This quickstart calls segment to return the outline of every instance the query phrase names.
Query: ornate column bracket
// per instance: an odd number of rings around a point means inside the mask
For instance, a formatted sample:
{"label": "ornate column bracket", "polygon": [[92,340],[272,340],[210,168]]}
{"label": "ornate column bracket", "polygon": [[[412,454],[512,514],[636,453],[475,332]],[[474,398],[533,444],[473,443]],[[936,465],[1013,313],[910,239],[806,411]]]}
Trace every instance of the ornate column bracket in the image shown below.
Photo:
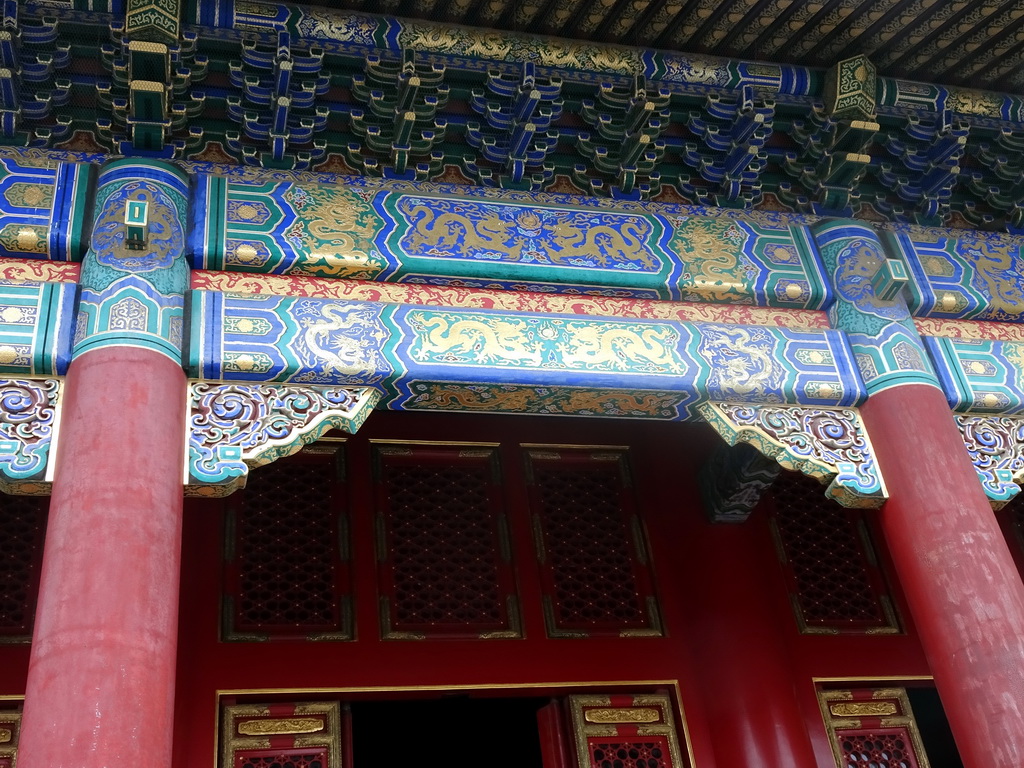
{"label": "ornate column bracket", "polygon": [[194,380],[189,387],[189,435],[186,461],[185,496],[224,497],[244,486],[249,470],[294,453],[332,429],[355,433],[380,399],[381,391],[368,387],[344,387],[299,385],[226,383]]}
{"label": "ornate column bracket", "polygon": [[731,445],[742,442],[751,444],[767,457],[774,459],[784,468],[797,471],[829,484],[825,494],[846,507],[869,508],[880,507],[888,496],[866,431],[857,409],[777,405],[754,405],[718,402],[707,402],[698,406],[698,410],[708,423]]}
{"label": "ornate column bracket", "polygon": [[1024,417],[953,413],[953,416],[983,487],[993,509],[999,510],[1018,494],[1024,481]]}
{"label": "ornate column bracket", "polygon": [[763,493],[778,477],[780,468],[777,462],[762,454],[749,443],[741,442],[731,446],[719,445],[702,467],[699,475],[702,498],[706,512],[712,523],[744,523],[758,503]]}
{"label": "ornate column bracket", "polygon": [[51,486],[53,466],[51,459],[59,425],[60,401],[62,390],[62,379],[22,379],[0,378],[0,492],[18,495],[49,495]]}

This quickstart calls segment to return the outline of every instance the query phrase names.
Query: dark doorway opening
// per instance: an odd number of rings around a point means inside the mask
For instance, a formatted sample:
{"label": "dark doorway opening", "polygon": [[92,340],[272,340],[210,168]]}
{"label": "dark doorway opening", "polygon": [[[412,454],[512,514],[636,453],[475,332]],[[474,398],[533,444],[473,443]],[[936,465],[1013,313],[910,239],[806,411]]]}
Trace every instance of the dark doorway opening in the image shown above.
{"label": "dark doorway opening", "polygon": [[493,699],[458,696],[439,699],[389,702],[355,702],[351,704],[353,755],[352,768],[376,768],[380,766],[423,765],[442,765],[448,768],[543,768],[536,713],[551,700],[538,698]]}
{"label": "dark doorway opening", "polygon": [[951,730],[936,689],[928,687],[907,687],[906,692],[927,754],[932,768],[963,768],[963,763],[959,755]]}

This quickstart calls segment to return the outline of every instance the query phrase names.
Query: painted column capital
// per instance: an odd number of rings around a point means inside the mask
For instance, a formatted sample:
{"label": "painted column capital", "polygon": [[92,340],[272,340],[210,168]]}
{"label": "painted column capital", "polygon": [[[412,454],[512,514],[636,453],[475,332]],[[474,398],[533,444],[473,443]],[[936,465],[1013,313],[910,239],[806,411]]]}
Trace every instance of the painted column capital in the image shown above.
{"label": "painted column capital", "polygon": [[[133,158],[109,162],[100,170],[95,197],[96,216],[90,246],[85,256],[81,274],[81,295],[76,326],[73,357],[95,349],[114,346],[130,346],[151,349],[181,363],[184,299],[189,279],[189,268],[184,254],[189,192],[188,176],[170,164],[154,160]],[[147,210],[146,245],[140,249],[129,243],[126,209],[133,202],[145,202]]]}
{"label": "painted column capital", "polygon": [[869,396],[887,388],[909,384],[923,384],[939,387],[938,381],[900,290],[907,280],[905,267],[901,261],[888,258],[884,245],[873,227],[859,221],[841,219],[818,222],[811,227],[822,261],[835,289],[835,299],[827,310],[832,327],[845,331]]}

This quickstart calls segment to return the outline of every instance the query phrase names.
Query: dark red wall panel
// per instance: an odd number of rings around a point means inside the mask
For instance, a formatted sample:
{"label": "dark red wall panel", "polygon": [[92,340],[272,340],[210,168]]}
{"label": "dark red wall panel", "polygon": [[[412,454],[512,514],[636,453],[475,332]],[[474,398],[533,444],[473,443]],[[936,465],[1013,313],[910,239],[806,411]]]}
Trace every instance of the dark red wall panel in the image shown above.
{"label": "dark red wall panel", "polygon": [[[700,768],[716,768],[712,737],[717,697],[725,704],[736,698],[736,687],[758,683],[732,674],[727,649],[709,642],[716,617],[727,616],[739,628],[756,616],[767,617],[777,638],[764,664],[777,664],[809,735],[817,761],[827,766],[831,753],[812,678],[902,678],[928,674],[911,623],[902,635],[801,635],[789,603],[787,579],[777,559],[766,508],[756,510],[749,521],[734,529],[711,525],[702,511],[696,473],[718,438],[706,426],[560,418],[520,418],[378,412],[343,446],[346,484],[343,494],[351,548],[342,592],[350,594],[353,641],[283,639],[273,642],[222,642],[221,631],[224,590],[225,501],[197,500],[186,503],[175,742],[175,768],[213,768],[220,691],[249,691],[239,700],[318,701],[322,691],[352,691],[334,698],[437,696],[441,689],[493,690],[494,695],[563,695],[604,690],[677,691],[685,712],[685,732]],[[517,595],[521,638],[474,639],[449,632],[434,639],[395,641],[382,638],[379,597],[387,588],[373,543],[377,536],[373,440],[395,445],[404,441],[494,443],[501,482],[491,491],[504,517],[513,565],[501,593]],[[537,563],[524,444],[625,447],[632,486],[628,492],[648,538],[650,586],[637,591],[656,595],[664,636],[619,637],[592,631],[588,637],[547,637],[542,597],[547,589],[542,565]],[[0,646],[0,695],[22,694],[27,661],[26,646]],[[897,586],[891,586],[898,613],[905,616]],[[751,642],[757,642],[759,626],[748,625]],[[764,690],[761,698],[768,707],[774,691]],[[745,598],[731,602],[723,597],[731,592]],[[885,570],[887,554],[880,549],[880,565]]]}

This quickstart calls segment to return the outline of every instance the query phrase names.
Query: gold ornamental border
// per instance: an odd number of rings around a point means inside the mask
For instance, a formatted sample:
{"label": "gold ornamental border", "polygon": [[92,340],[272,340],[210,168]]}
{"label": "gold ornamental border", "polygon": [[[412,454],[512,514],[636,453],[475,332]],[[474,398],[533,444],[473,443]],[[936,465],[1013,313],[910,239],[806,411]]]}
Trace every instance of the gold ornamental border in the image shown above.
{"label": "gold ornamental border", "polygon": [[[20,735],[21,709],[0,710],[0,717],[7,723],[13,724],[14,728],[5,728],[0,731],[6,738],[0,738],[0,759],[12,759],[16,765],[18,741]],[[24,701],[24,695],[0,695],[0,703],[19,703]]]}
{"label": "gold ornamental border", "polygon": [[[839,751],[835,730],[839,727],[860,727],[860,716],[878,717],[883,727],[901,726],[906,727],[918,761],[920,768],[929,768],[930,764],[924,748],[914,714],[906,693],[906,683],[935,681],[931,675],[889,675],[882,676],[812,677],[822,721],[837,768],[841,768],[845,763]],[[833,707],[844,703],[864,705],[872,703],[870,699],[854,703],[842,694],[851,695],[852,689],[873,690],[873,698],[898,698],[904,707],[905,715],[885,715],[881,713],[868,715],[844,715],[833,712]]]}
{"label": "gold ornamental border", "polygon": [[[681,753],[674,722],[669,721],[672,714],[671,698],[663,694],[642,694],[634,696],[632,705],[612,710],[610,697],[599,694],[586,694],[569,696],[571,716],[574,728],[578,768],[589,768],[590,763],[588,741],[590,737],[618,738],[617,725],[636,725],[638,736],[656,736],[665,738],[672,765],[682,765]],[[630,713],[654,713],[653,719],[642,718],[632,719],[621,716]],[[591,720],[587,717],[588,707],[590,712],[604,712],[613,716]],[[688,740],[688,735],[684,729],[684,737]],[[664,714],[664,722],[658,722]],[[689,761],[693,765],[692,753]]]}
{"label": "gold ornamental border", "polygon": [[698,768],[694,757],[689,727],[678,679],[661,680],[569,681],[555,682],[487,683],[456,685],[361,686],[345,687],[218,689],[214,692],[215,701],[213,766],[217,768],[221,752],[221,698],[231,696],[238,697],[273,696],[295,694],[305,696],[329,696],[341,694],[369,694],[384,693],[497,691],[551,689],[575,689],[581,694],[621,693],[633,688],[649,689],[668,688],[674,695],[667,696],[673,715],[678,714],[689,768]]}
{"label": "gold ornamental border", "polygon": [[[221,768],[231,768],[235,752],[240,749],[263,750],[271,748],[270,736],[275,735],[294,735],[294,747],[325,749],[331,766],[340,766],[341,760],[340,738],[341,734],[340,702],[311,702],[297,705],[292,716],[271,718],[269,707],[257,704],[238,704],[224,707],[224,717],[219,726],[218,742],[222,738]],[[246,729],[247,725],[257,727]]]}

